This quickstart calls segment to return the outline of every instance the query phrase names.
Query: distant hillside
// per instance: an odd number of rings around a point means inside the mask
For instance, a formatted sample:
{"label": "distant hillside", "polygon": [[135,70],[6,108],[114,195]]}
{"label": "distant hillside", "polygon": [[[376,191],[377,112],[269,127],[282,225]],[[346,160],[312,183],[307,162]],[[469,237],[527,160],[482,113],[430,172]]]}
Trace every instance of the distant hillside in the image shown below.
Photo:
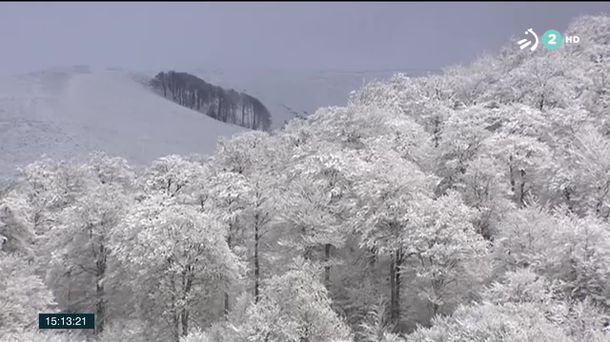
{"label": "distant hillside", "polygon": [[249,95],[230,89],[226,89],[210,84],[199,78],[187,73],[170,71],[157,74],[150,82],[153,89],[163,96],[181,105],[200,112],[220,121],[235,124],[246,128],[258,130],[269,130],[271,126],[271,116],[268,109],[257,99]]}
{"label": "distant hillside", "polygon": [[157,95],[137,80],[135,75],[125,71],[107,70],[93,70],[87,67],[49,70],[23,75],[0,78],[0,177],[14,173],[17,168],[38,159],[44,154],[52,158],[59,159],[87,157],[90,152],[101,150],[113,155],[121,156],[136,164],[143,164],[168,154],[208,154],[214,151],[219,137],[227,137],[246,130],[236,125],[223,123],[167,100]]}

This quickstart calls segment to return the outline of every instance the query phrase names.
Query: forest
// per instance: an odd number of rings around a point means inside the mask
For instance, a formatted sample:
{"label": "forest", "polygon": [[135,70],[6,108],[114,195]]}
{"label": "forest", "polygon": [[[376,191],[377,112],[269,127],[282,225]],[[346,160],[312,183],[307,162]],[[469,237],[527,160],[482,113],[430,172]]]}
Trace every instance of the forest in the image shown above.
{"label": "forest", "polygon": [[234,124],[251,129],[269,131],[271,124],[271,116],[267,108],[257,99],[247,94],[238,92],[232,89],[226,90],[220,87],[212,85],[199,78],[187,73],[170,71],[157,74],[150,82],[151,87],[165,97],[181,105],[203,113],[220,121]]}
{"label": "forest", "polygon": [[[346,106],[322,108],[307,118],[296,118],[282,128],[270,132],[253,130],[221,141],[212,156],[165,156],[146,166],[130,165],[122,158],[97,152],[84,162],[42,159],[21,169],[18,176],[0,189],[0,341],[30,342],[132,341],[207,342],[458,342],[471,341],[610,342],[610,17],[601,15],[576,18],[566,32],[577,32],[583,41],[554,50],[522,51],[513,43],[468,65],[447,68],[443,73],[415,78],[399,74],[387,80],[372,82],[353,92]],[[39,312],[91,312],[96,314],[96,331],[38,331],[37,318]],[[213,87],[198,94],[200,83],[172,77],[159,83],[167,96],[199,110],[224,97],[214,95]],[[185,80],[181,86],[169,80]]]}

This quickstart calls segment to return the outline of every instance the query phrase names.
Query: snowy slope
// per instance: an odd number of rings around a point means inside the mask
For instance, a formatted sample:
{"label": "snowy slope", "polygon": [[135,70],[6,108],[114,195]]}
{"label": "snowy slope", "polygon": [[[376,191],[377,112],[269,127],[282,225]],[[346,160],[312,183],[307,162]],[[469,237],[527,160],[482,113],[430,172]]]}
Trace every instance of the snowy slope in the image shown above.
{"label": "snowy slope", "polygon": [[92,70],[87,67],[73,67],[64,69],[57,69],[0,79],[0,175],[6,175],[14,172],[16,168],[39,158],[43,154],[55,158],[83,157],[92,151],[98,150],[124,157],[137,164],[146,163],[160,156],[175,153],[197,153],[206,154],[214,151],[218,137],[227,136],[245,130],[240,127],[223,123],[169,101],[157,95],[143,85],[130,73],[117,70]]}

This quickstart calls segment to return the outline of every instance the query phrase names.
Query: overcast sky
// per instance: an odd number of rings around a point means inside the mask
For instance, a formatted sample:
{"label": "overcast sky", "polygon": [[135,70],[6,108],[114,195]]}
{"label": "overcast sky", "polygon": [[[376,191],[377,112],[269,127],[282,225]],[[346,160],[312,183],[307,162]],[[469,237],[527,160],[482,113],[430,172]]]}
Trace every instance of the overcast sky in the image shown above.
{"label": "overcast sky", "polygon": [[483,52],[495,52],[512,37],[519,37],[530,26],[540,34],[547,29],[564,30],[571,18],[583,14],[610,13],[610,3],[541,3],[343,3],[40,3],[0,3],[0,73],[18,73],[51,67],[79,64],[119,67],[135,70],[179,69],[184,70],[203,67],[226,68],[274,68],[292,70],[325,70],[436,69],[449,65],[471,61]]}

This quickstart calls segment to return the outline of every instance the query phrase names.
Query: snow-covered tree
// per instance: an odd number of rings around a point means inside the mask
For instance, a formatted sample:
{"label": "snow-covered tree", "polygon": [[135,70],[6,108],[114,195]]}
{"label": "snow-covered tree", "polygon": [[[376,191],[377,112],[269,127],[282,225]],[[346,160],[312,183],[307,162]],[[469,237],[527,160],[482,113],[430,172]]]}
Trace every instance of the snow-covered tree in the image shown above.
{"label": "snow-covered tree", "polygon": [[407,233],[408,218],[406,215],[409,211],[413,201],[417,201],[420,197],[431,196],[432,188],[435,182],[435,177],[428,176],[419,169],[414,163],[404,160],[397,155],[386,152],[386,153],[371,153],[363,155],[364,162],[357,166],[360,176],[355,180],[354,191],[358,199],[362,203],[355,217],[358,230],[361,236],[361,245],[372,250],[377,254],[390,256],[390,314],[394,323],[400,321],[400,310],[401,268],[406,256],[405,249],[410,247],[403,243],[403,238]]}
{"label": "snow-covered tree", "polygon": [[[215,165],[229,182],[216,182],[216,194],[225,194],[220,201],[226,205],[236,205],[240,208],[234,217],[237,221],[233,220],[230,224],[229,239],[231,247],[240,245],[247,250],[246,258],[251,261],[251,270],[252,288],[255,302],[260,298],[260,285],[263,278],[263,265],[264,259],[262,247],[270,234],[271,224],[278,210],[278,192],[285,176],[283,172],[284,162],[288,157],[289,147],[282,144],[277,137],[261,132],[250,132],[229,140],[219,142],[219,150],[214,161]],[[225,307],[228,311],[228,297],[225,301]],[[237,241],[237,235],[241,235],[241,241]]]}
{"label": "snow-covered tree", "polygon": [[196,160],[192,160],[178,155],[169,155],[155,160],[149,168],[147,168],[143,176],[139,178],[140,185],[146,194],[162,194],[167,197],[177,197],[181,201],[196,201],[196,199],[190,198],[192,189],[188,186],[198,181],[206,175],[204,166]]}
{"label": "snow-covered tree", "polygon": [[0,250],[8,252],[18,252],[28,254],[32,254],[33,245],[35,238],[31,216],[31,208],[25,196],[24,196],[16,190],[12,190],[0,198]]}
{"label": "snow-covered tree", "polygon": [[498,341],[527,341],[554,342],[566,342],[573,341],[563,332],[559,326],[547,320],[543,313],[534,304],[528,303],[517,304],[511,303],[496,305],[489,303],[484,303],[479,305],[467,306],[461,306],[450,316],[445,317],[439,316],[433,319],[431,328],[421,328],[407,337],[408,342],[429,342]]}
{"label": "snow-covered tree", "polygon": [[560,280],[562,288],[570,298],[582,300],[589,298],[607,307],[610,298],[607,280],[610,275],[610,230],[607,223],[593,216],[579,217],[573,214],[565,214],[559,211],[552,213],[536,207],[530,207],[511,213],[501,225],[500,235],[494,247],[508,269],[519,267],[529,267],[552,280]]}
{"label": "snow-covered tree", "polygon": [[[351,173],[349,160],[350,156],[338,151],[329,150],[322,144],[317,144],[305,150],[300,149],[293,157],[286,170],[288,180],[281,195],[282,199],[281,212],[280,216],[293,232],[285,244],[309,260],[318,260],[324,262],[324,283],[329,287],[331,274],[331,250],[344,247],[345,240],[351,220],[349,219],[355,204],[350,192]],[[323,250],[323,257],[316,257],[316,254]]]}
{"label": "snow-covered tree", "polygon": [[569,189],[569,200],[567,204],[577,213],[585,214],[589,211],[593,212],[598,216],[607,220],[610,215],[610,139],[602,135],[595,127],[586,126],[577,132],[571,144],[567,147],[565,156],[556,172],[552,185],[560,189]]}
{"label": "snow-covered tree", "polygon": [[337,314],[333,311],[328,293],[324,285],[319,279],[320,272],[313,265],[301,258],[297,258],[290,268],[284,275],[274,276],[267,280],[262,292],[260,301],[248,308],[248,317],[242,326],[237,327],[239,333],[245,341],[292,342],[309,341],[332,342],[347,342],[352,340],[350,329]]}
{"label": "snow-covered tree", "polygon": [[47,234],[49,240],[45,245],[52,250],[48,273],[49,282],[57,284],[54,288],[58,301],[67,312],[80,311],[93,307],[95,308],[97,331],[101,333],[104,329],[108,302],[105,285],[108,273],[108,257],[111,252],[109,240],[113,230],[117,229],[129,204],[129,195],[132,188],[133,173],[125,160],[100,154],[93,154],[88,162],[79,167],[82,187],[68,206],[58,213],[56,227]]}
{"label": "snow-covered tree", "polygon": [[8,254],[0,251],[0,337],[11,332],[34,331],[37,327],[38,313],[47,311],[51,309],[55,303],[53,295],[44,283],[42,278],[35,274],[32,263],[23,257],[18,255]]}
{"label": "snow-covered tree", "polygon": [[489,270],[489,260],[487,260],[487,244],[481,235],[477,233],[472,223],[476,214],[461,202],[460,194],[451,192],[434,200],[426,196],[421,196],[410,202],[410,206],[404,214],[406,224],[401,236],[404,252],[407,257],[415,259],[415,264],[412,268],[416,278],[421,281],[418,295],[429,303],[433,316],[440,312],[447,305],[458,303],[469,297],[481,282],[486,280]]}
{"label": "snow-covered tree", "polygon": [[497,233],[497,227],[505,214],[516,207],[514,203],[511,199],[512,195],[509,184],[506,180],[506,167],[500,163],[498,159],[490,156],[480,155],[469,162],[466,171],[460,177],[456,187],[463,195],[464,203],[473,208],[478,212],[473,223],[478,233],[487,239],[491,240]]}
{"label": "snow-covered tree", "polygon": [[138,273],[137,285],[147,293],[146,298],[154,302],[159,311],[153,311],[160,317],[148,317],[158,324],[165,320],[172,339],[177,341],[180,336],[188,334],[189,322],[201,317],[202,313],[197,311],[198,304],[210,298],[210,290],[217,288],[222,289],[232,280],[241,276],[242,270],[241,263],[226,243],[227,226],[213,216],[199,211],[196,206],[182,205],[160,194],[149,198],[133,206],[122,223],[123,229],[114,233],[113,238],[114,255]]}
{"label": "snow-covered tree", "polygon": [[[509,272],[502,282],[495,283],[483,293],[481,303],[460,306],[452,315],[444,317],[438,316],[434,319],[430,328],[421,327],[407,338],[408,341],[469,341],[490,340],[519,341],[524,340],[547,341],[592,341],[597,342],[606,340],[610,335],[604,328],[607,319],[597,308],[586,303],[573,303],[564,301],[555,284],[527,269],[521,269],[514,272]],[[589,312],[583,315],[583,309]]]}

